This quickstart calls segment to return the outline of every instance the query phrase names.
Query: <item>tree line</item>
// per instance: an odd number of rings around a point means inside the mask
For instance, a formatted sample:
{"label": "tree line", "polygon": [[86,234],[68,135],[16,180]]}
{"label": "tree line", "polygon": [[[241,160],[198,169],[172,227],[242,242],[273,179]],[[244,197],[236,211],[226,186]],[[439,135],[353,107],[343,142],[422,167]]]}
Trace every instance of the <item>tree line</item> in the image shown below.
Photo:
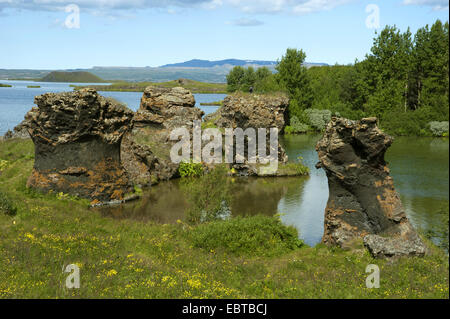
{"label": "tree line", "polygon": [[[421,28],[413,35],[409,29],[402,33],[396,26],[387,26],[374,36],[372,48],[362,61],[356,61],[351,65],[320,66],[307,68],[303,66],[306,56],[304,50],[289,48],[275,67],[276,72],[272,73],[266,66],[256,69],[251,67],[245,68],[239,66],[232,69],[227,77],[227,87],[229,92],[241,91],[248,92],[251,86],[256,93],[264,93],[278,91],[286,92],[290,96],[289,118],[308,125],[308,109],[328,110],[332,113],[352,119],[357,119],[367,116],[376,116],[382,128],[393,134],[400,135],[430,135],[436,130],[441,134],[448,134],[449,104],[449,23],[437,20],[431,27],[427,25]],[[446,128],[440,129],[434,123],[438,123],[447,121]]]}

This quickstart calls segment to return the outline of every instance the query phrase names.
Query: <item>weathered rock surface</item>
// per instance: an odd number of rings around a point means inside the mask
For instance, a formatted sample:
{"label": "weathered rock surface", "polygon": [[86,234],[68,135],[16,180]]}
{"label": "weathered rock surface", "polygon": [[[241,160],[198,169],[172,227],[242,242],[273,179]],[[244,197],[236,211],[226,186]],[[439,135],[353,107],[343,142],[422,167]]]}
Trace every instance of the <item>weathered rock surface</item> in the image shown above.
{"label": "weathered rock surface", "polygon": [[3,137],[4,140],[15,138],[23,139],[27,139],[30,138],[27,127],[28,127],[28,122],[25,120],[22,121],[22,122],[15,127],[14,128],[12,131],[10,130],[7,131]]}
{"label": "weathered rock surface", "polygon": [[133,182],[142,185],[150,185],[160,180],[167,180],[177,176],[178,172],[178,164],[173,163],[170,158],[170,149],[176,141],[170,141],[169,136],[172,129],[185,126],[188,130],[192,130],[193,120],[200,120],[204,113],[199,108],[195,107],[195,100],[193,95],[187,90],[181,87],[169,88],[161,88],[149,86],[145,90],[141,102],[139,110],[135,113],[133,120],[133,130],[125,134],[121,149],[122,161],[128,175]]}
{"label": "weathered rock surface", "polygon": [[399,197],[395,190],[392,178],[384,158],[385,152],[392,143],[393,139],[381,131],[376,124],[377,118],[366,118],[359,121],[352,121],[342,118],[332,118],[326,129],[323,138],[315,145],[319,156],[319,162],[316,167],[325,169],[328,178],[329,190],[329,197],[325,213],[324,235],[322,241],[325,243],[345,247],[351,244],[354,239],[363,238],[366,246],[375,257],[388,257],[404,255],[424,255],[426,247],[409,222],[406,215]]}
{"label": "weathered rock surface", "polygon": [[25,115],[28,131],[35,145],[35,159],[33,171],[28,180],[27,186],[44,191],[62,192],[98,201],[122,200],[125,193],[129,191],[129,182],[121,164],[120,153],[120,146],[123,135],[130,129],[133,112],[112,99],[101,97],[94,89],[84,89],[79,91],[63,93],[48,93],[35,97],[35,102],[38,107],[34,107]]}
{"label": "weathered rock surface", "polygon": [[[213,123],[220,128],[241,128],[244,130],[248,128],[253,128],[256,130],[259,128],[277,128],[280,134],[284,131],[286,111],[289,104],[289,100],[285,95],[245,94],[238,93],[227,96],[223,101],[223,103],[219,110],[205,117],[204,121]],[[235,163],[231,166],[237,171],[237,175],[250,176],[263,175],[259,165],[252,164],[248,162],[247,154],[245,154],[245,163]],[[287,164],[288,158],[283,148],[278,144],[277,156],[279,165]],[[270,149],[269,130],[267,130],[266,149],[266,154],[270,154]],[[271,173],[265,173],[265,175],[281,176],[279,169],[275,172]],[[247,143],[244,148],[247,150]]]}
{"label": "weathered rock surface", "polygon": [[284,129],[285,123],[286,110],[289,104],[289,100],[286,96],[281,94],[277,95],[253,94],[234,94],[226,97],[223,101],[223,105],[218,111],[215,123],[218,127],[223,127],[234,128],[239,127],[244,129],[249,127],[258,128],[265,128],[276,127],[281,133]]}

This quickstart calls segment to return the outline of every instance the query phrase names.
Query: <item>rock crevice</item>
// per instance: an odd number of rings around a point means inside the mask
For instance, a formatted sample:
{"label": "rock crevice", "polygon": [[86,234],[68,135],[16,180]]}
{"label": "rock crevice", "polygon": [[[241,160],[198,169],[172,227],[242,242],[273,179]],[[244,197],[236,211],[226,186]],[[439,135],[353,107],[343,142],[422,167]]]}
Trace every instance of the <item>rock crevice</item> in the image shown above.
{"label": "rock crevice", "polygon": [[365,246],[377,257],[390,257],[400,255],[424,255],[427,249],[408,220],[399,197],[395,190],[392,178],[384,158],[386,151],[392,144],[393,138],[387,135],[376,126],[377,118],[365,118],[359,121],[352,121],[342,118],[332,118],[322,138],[315,146],[320,160],[315,167],[325,169],[328,180],[329,190],[329,197],[325,213],[324,234],[322,239],[323,243],[345,247],[351,245],[354,240],[358,238],[364,239]]}
{"label": "rock crevice", "polygon": [[150,86],[145,89],[141,100],[140,107],[133,117],[133,129],[125,134],[121,148],[122,160],[124,166],[130,178],[133,183],[143,185],[150,185],[162,180],[167,180],[176,177],[178,173],[178,164],[172,162],[170,158],[170,150],[175,142],[169,139],[170,133],[173,128],[184,127],[192,131],[194,121],[200,121],[204,113],[199,108],[195,107],[195,100],[190,91],[180,87],[170,88],[161,88]]}

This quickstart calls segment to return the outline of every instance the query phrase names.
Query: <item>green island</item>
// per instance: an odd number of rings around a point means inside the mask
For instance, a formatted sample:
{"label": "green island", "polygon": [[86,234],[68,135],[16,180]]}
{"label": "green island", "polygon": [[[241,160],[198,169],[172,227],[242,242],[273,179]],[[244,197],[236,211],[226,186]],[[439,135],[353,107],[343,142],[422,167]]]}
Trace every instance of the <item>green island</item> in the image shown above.
{"label": "green island", "polygon": [[27,88],[39,88],[42,86],[36,85],[28,85]]}
{"label": "green island", "polygon": [[43,82],[66,82],[87,83],[97,83],[108,82],[89,72],[81,71],[54,71],[37,80]]}
{"label": "green island", "polygon": [[189,90],[193,93],[227,93],[227,85],[223,83],[209,83],[196,81],[188,79],[180,79],[176,80],[163,82],[116,82],[110,85],[98,85],[78,86],[74,86],[74,89],[77,90],[87,87],[92,88],[98,91],[119,91],[142,92],[149,86],[154,86],[164,88],[182,87]]}
{"label": "green island", "polygon": [[[401,258],[393,262],[386,260],[374,260],[362,246],[347,250],[320,245],[309,247],[298,240],[295,229],[281,224],[277,217],[260,216],[237,218],[226,221],[216,221],[193,225],[180,220],[175,224],[161,224],[124,219],[118,220],[103,217],[88,207],[88,201],[60,193],[42,194],[27,188],[26,182],[33,165],[34,152],[32,140],[13,140],[1,142],[0,153],[0,224],[0,298],[31,298],[268,298],[449,298],[448,256],[428,242],[433,251],[429,256]],[[68,290],[61,285],[67,275],[60,268],[74,261],[81,268],[83,289]],[[366,266],[374,263],[379,266],[382,274],[382,286],[377,289],[367,289],[365,285]]]}
{"label": "green island", "polygon": [[4,84],[0,83],[0,87],[12,87],[12,85],[6,84]]}
{"label": "green island", "polygon": [[199,104],[202,106],[221,106],[223,101],[215,101],[211,102],[203,102]]}

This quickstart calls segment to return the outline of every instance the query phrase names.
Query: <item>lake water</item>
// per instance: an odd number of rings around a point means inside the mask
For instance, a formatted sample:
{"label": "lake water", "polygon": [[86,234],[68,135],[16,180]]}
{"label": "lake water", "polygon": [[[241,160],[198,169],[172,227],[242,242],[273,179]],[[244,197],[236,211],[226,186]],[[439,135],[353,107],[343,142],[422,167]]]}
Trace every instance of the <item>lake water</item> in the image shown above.
{"label": "lake water", "polygon": [[[96,83],[68,83],[46,82],[22,81],[12,81],[0,80],[0,83],[12,85],[12,87],[0,87],[0,135],[4,135],[9,128],[11,130],[24,119],[24,115],[34,106],[34,96],[50,92],[74,91],[70,85],[87,85]],[[142,92],[126,92],[98,91],[101,95],[114,98],[121,102],[125,103],[129,108],[135,111],[139,108],[140,100],[142,96]],[[194,94],[196,101],[196,106],[203,110],[207,114],[215,111],[218,107],[210,106],[201,106],[199,103],[221,101],[227,94]],[[40,88],[26,88],[30,85],[41,86]]]}
{"label": "lake water", "polygon": [[[281,213],[281,220],[286,224],[295,226],[307,244],[312,245],[320,242],[323,231],[324,212],[328,196],[327,180],[323,170],[317,170],[314,166],[318,160],[314,147],[321,135],[296,135],[280,137],[290,161],[295,161],[299,155],[303,157],[303,163],[309,167],[311,172],[309,177],[269,178],[238,178],[233,182],[232,215],[274,214]],[[398,137],[386,154],[396,188],[401,198],[407,214],[414,226],[427,230],[435,228],[438,223],[437,212],[449,203],[449,139],[437,138]],[[164,223],[171,223],[184,218],[187,205],[185,198],[179,187],[179,179],[161,183],[145,191],[141,200],[114,207],[107,207],[99,210],[103,215],[118,218],[131,218],[144,221],[154,221]],[[22,121],[25,114],[34,104],[34,96],[48,92],[71,91],[70,83],[53,83],[0,80],[0,83],[11,84],[13,88],[0,88],[0,131],[1,135]],[[139,107],[142,92],[99,92],[105,96],[109,96],[127,104],[130,109],[135,110]],[[198,106],[207,114],[216,111],[216,106],[200,106],[199,103],[223,100],[225,94],[194,94]],[[27,88],[27,85],[40,85],[41,88]]]}
{"label": "lake water", "polygon": [[[324,213],[328,196],[328,185],[326,176],[323,170],[314,168],[319,158],[314,148],[321,135],[294,135],[280,137],[290,161],[295,161],[299,155],[303,157],[303,163],[310,168],[310,177],[262,178],[236,178],[232,186],[232,197],[231,207],[232,215],[251,215],[258,214],[273,215],[280,212],[283,223],[295,226],[299,232],[299,236],[309,245],[320,243],[323,232]],[[449,200],[449,144],[448,139],[430,138],[416,138],[398,137],[386,154],[396,188],[400,196],[408,216],[414,226],[427,230],[434,229],[439,221],[436,214]],[[145,191],[141,200],[114,207],[106,207],[99,210],[103,215],[118,218],[130,218],[143,221],[153,221],[163,223],[174,223],[178,219],[183,219],[188,205],[183,193],[179,188],[179,180],[165,181]]]}

